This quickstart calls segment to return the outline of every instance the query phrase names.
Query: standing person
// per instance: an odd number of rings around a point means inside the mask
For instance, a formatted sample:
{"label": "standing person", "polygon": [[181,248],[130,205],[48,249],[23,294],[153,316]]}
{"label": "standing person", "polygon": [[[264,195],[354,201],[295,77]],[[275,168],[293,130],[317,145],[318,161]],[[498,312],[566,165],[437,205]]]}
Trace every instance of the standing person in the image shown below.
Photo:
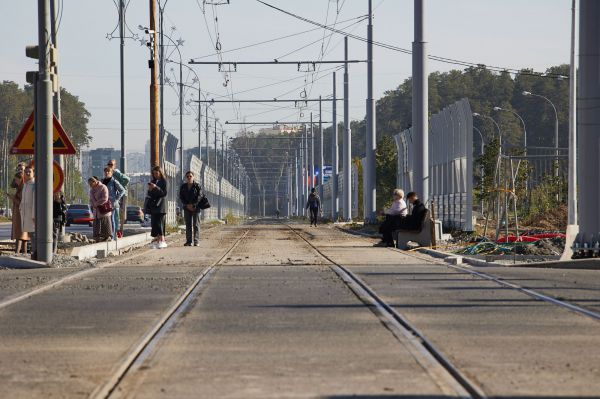
{"label": "standing person", "polygon": [[113,175],[113,170],[108,166],[104,168],[104,178],[102,182],[107,188],[109,193],[109,197],[113,207],[111,218],[112,231],[113,233],[112,238],[115,239],[117,238],[117,232],[119,229],[119,202],[125,194],[125,190],[118,180],[115,179]]}
{"label": "standing person", "polygon": [[61,231],[66,222],[66,212],[67,208],[64,196],[61,191],[56,191],[53,196],[53,253],[56,254],[59,237]]}
{"label": "standing person", "polygon": [[148,184],[148,188],[145,208],[145,212],[151,214],[151,236],[155,238],[150,245],[151,248],[158,249],[166,248],[167,244],[165,239],[167,204],[166,198],[167,192],[167,183],[160,166],[154,166],[151,171],[152,175],[152,180]]}
{"label": "standing person", "polygon": [[29,234],[32,244],[31,255],[32,259],[36,259],[35,242],[35,176],[33,166],[27,166],[24,170],[24,182],[22,188],[20,207],[19,206],[21,221],[21,231]]}
{"label": "standing person", "polygon": [[395,189],[393,192],[393,201],[391,207],[384,211],[385,219],[381,225],[379,230],[382,235],[382,241],[373,246],[392,247],[394,246],[393,235],[392,236],[393,231],[399,229],[402,223],[402,220],[408,215],[408,209],[406,203],[403,198],[405,193],[400,189]]}
{"label": "standing person", "polygon": [[316,192],[315,188],[312,188],[305,208],[310,210],[311,226],[314,224],[315,228],[317,225],[317,218],[319,213],[321,209],[321,203],[320,198]]}
{"label": "standing person", "polygon": [[110,202],[108,189],[96,176],[88,178],[88,183],[90,187],[89,198],[90,196],[90,205],[94,213],[93,230],[93,237],[96,242],[111,240],[112,232],[111,212],[107,206]]}
{"label": "standing person", "polygon": [[18,255],[21,251],[25,254],[27,253],[27,242],[29,238],[27,232],[23,232],[22,227],[22,222],[20,210],[20,206],[22,199],[22,194],[24,182],[24,164],[23,169],[19,170],[19,167],[10,186],[15,189],[15,194],[8,194],[12,201],[12,230],[11,237],[15,242],[15,251]]}
{"label": "standing person", "polygon": [[179,198],[183,207],[186,230],[186,241],[184,246],[197,246],[199,245],[199,214],[201,210],[198,206],[198,204],[202,196],[202,191],[200,185],[195,181],[193,172],[187,171],[185,176],[186,180],[181,186],[179,192]]}
{"label": "standing person", "polygon": [[121,208],[120,216],[115,219],[121,222],[118,230],[122,230],[124,222],[125,224],[127,202],[128,188],[130,181],[130,177],[125,174],[116,168],[116,159],[112,159],[107,163],[107,167],[112,168],[113,178],[117,180],[124,189],[124,194],[120,200],[120,210]]}

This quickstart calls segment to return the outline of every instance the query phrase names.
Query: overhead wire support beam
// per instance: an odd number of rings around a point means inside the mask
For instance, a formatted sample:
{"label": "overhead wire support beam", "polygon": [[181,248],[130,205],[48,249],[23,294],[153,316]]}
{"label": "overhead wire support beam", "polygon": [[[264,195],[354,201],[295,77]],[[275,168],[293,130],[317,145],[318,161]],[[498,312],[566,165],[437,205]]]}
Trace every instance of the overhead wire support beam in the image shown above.
{"label": "overhead wire support beam", "polygon": [[[275,99],[261,100],[244,99],[242,100],[216,100],[212,99],[208,100],[192,100],[192,102],[207,103],[267,103],[271,102],[275,103],[279,102],[284,103],[290,103],[313,102],[319,102],[319,99],[279,99],[273,98]],[[343,101],[343,98],[338,98],[334,100],[337,101]],[[333,99],[328,99],[325,101],[334,101]]]}
{"label": "overhead wire support beam", "polygon": [[218,65],[220,69],[223,65],[234,66],[234,71],[237,71],[237,65],[298,65],[299,69],[301,65],[334,64],[361,63],[366,63],[368,60],[332,60],[310,61],[280,61],[276,60],[268,61],[194,61],[192,58],[189,62],[189,64],[194,65]]}
{"label": "overhead wire support beam", "polygon": [[[264,125],[281,124],[285,124],[290,125],[295,124],[299,125],[310,124],[310,122],[287,121],[283,121],[263,122],[234,122],[226,121],[225,124],[234,125]],[[324,121],[321,123],[333,123],[329,121],[328,121]]]}

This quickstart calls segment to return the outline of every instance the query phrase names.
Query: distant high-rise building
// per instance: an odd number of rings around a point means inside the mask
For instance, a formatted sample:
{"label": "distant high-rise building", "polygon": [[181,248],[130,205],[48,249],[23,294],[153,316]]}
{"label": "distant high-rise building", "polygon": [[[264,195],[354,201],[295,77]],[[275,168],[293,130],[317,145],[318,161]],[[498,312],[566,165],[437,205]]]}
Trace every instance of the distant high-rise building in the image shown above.
{"label": "distant high-rise building", "polygon": [[92,176],[103,177],[103,170],[109,160],[113,159],[120,160],[120,150],[116,150],[113,148],[98,148],[87,151],[82,151],[82,163],[81,172],[84,180]]}

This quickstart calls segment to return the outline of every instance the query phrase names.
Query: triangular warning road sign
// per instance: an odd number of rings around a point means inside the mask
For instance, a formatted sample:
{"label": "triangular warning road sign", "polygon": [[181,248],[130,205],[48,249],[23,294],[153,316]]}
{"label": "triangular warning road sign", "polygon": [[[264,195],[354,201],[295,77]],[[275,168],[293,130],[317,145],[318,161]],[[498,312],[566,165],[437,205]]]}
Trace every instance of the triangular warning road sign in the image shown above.
{"label": "triangular warning road sign", "polygon": [[[34,128],[34,113],[32,112],[19,134],[16,138],[10,150],[10,154],[34,154],[35,131]],[[74,146],[55,115],[53,115],[53,154],[76,154],[76,150]]]}

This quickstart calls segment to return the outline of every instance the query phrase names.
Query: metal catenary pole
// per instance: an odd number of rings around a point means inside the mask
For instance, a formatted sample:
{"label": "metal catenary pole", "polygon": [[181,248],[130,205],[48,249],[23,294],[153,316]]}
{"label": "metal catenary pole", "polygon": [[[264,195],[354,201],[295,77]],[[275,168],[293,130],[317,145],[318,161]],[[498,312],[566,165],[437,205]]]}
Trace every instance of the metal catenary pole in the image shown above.
{"label": "metal catenary pole", "polygon": [[425,37],[425,4],[426,0],[414,0],[414,31],[413,54],[413,102],[412,106],[413,112],[413,127],[415,131],[415,165],[413,165],[414,175],[414,189],[425,204],[429,199],[429,178],[428,119],[428,98],[427,53]]}
{"label": "metal catenary pole", "polygon": [[208,167],[210,167],[209,158],[209,130],[208,109],[208,103],[205,107],[205,120],[206,118],[205,125],[205,138],[206,136],[205,144],[206,148],[205,149],[205,156],[206,154],[205,162]]}
{"label": "metal catenary pole", "polygon": [[35,243],[37,259],[49,265],[53,260],[52,243],[52,170],[53,122],[52,99],[52,87],[50,63],[50,5],[49,0],[38,0],[38,34],[39,64],[39,78],[37,82],[37,104],[35,124],[35,137],[36,141],[35,152],[35,168],[37,172],[35,196]]}
{"label": "metal catenary pole", "polygon": [[575,56],[577,45],[576,37],[577,19],[577,15],[576,8],[577,0],[572,0],[572,16],[571,37],[570,74],[569,121],[569,160],[568,183],[568,225],[575,225],[578,223],[577,212],[577,184],[576,159],[577,155],[576,150],[577,143],[576,128],[576,98],[577,60]]}
{"label": "metal catenary pole", "polygon": [[[55,60],[55,64],[53,68],[53,72],[56,85],[53,95],[53,112],[59,122],[62,122],[61,105],[61,99],[59,75],[59,71],[58,60]],[[56,50],[58,50],[57,30],[58,26],[57,22],[58,14],[58,9],[56,5],[56,0],[51,0],[50,5],[51,31],[51,41]],[[69,180],[69,172],[66,167],[65,156],[63,155],[57,155],[56,157],[58,162],[66,177],[67,181]],[[65,226],[63,225],[60,230],[59,235],[59,239],[61,242],[64,240]],[[63,187],[63,192],[67,192],[66,191]]]}
{"label": "metal catenary pole", "polygon": [[332,220],[336,221],[338,217],[339,211],[338,186],[339,162],[338,134],[337,123],[336,78],[336,72],[333,72],[333,85],[332,118],[333,122],[332,127],[332,140],[331,144],[332,150],[331,158],[332,168],[332,174],[331,176],[332,182],[331,186],[332,190],[331,200]]}
{"label": "metal catenary pole", "polygon": [[322,107],[322,103],[320,100],[319,105],[319,141],[320,139],[319,148],[319,179],[318,183],[319,187],[319,195],[322,201],[323,196],[324,170],[324,151],[323,146],[324,142],[323,138]]}
{"label": "metal catenary pole", "polygon": [[182,69],[182,64],[180,61],[179,66],[179,122],[180,138],[179,149],[180,173],[179,177],[180,177],[179,181],[182,182],[183,180],[184,169],[183,151],[184,147],[183,136],[183,92]]}
{"label": "metal catenary pole", "polygon": [[[202,130],[201,132],[202,120],[202,111],[201,104],[202,103],[198,102],[198,121],[197,119],[198,125],[198,153],[197,155],[199,160],[202,160],[201,153],[201,136]],[[201,93],[200,82],[198,82],[198,98],[200,101],[201,97]]]}
{"label": "metal catenary pole", "polygon": [[315,161],[314,140],[314,136],[315,136],[314,132],[313,115],[311,111],[310,116],[310,131],[311,133],[310,138],[311,144],[310,142],[311,147],[310,158],[310,183],[309,187],[310,189],[314,188],[315,184]]}
{"label": "metal catenary pole", "polygon": [[125,97],[124,64],[124,51],[125,43],[124,39],[125,33],[125,24],[124,20],[125,8],[125,0],[120,0],[119,5],[119,26],[120,48],[120,114],[121,143],[120,166],[122,173],[126,173],[126,154],[125,131]]}
{"label": "metal catenary pole", "polygon": [[[352,217],[351,207],[352,209],[351,188],[351,132],[349,124],[349,88],[348,65],[346,62],[344,65],[344,125],[343,148],[343,217],[344,221],[351,221]],[[344,39],[344,45],[345,59],[348,59],[348,39],[347,35]]]}
{"label": "metal catenary pole", "polygon": [[365,196],[364,213],[364,220],[367,224],[376,222],[376,173],[375,164],[376,140],[376,118],[375,103],[373,97],[373,36],[372,13],[372,0],[368,0],[368,7],[367,46],[367,88],[366,111],[366,164],[363,173],[365,174],[364,185]]}

